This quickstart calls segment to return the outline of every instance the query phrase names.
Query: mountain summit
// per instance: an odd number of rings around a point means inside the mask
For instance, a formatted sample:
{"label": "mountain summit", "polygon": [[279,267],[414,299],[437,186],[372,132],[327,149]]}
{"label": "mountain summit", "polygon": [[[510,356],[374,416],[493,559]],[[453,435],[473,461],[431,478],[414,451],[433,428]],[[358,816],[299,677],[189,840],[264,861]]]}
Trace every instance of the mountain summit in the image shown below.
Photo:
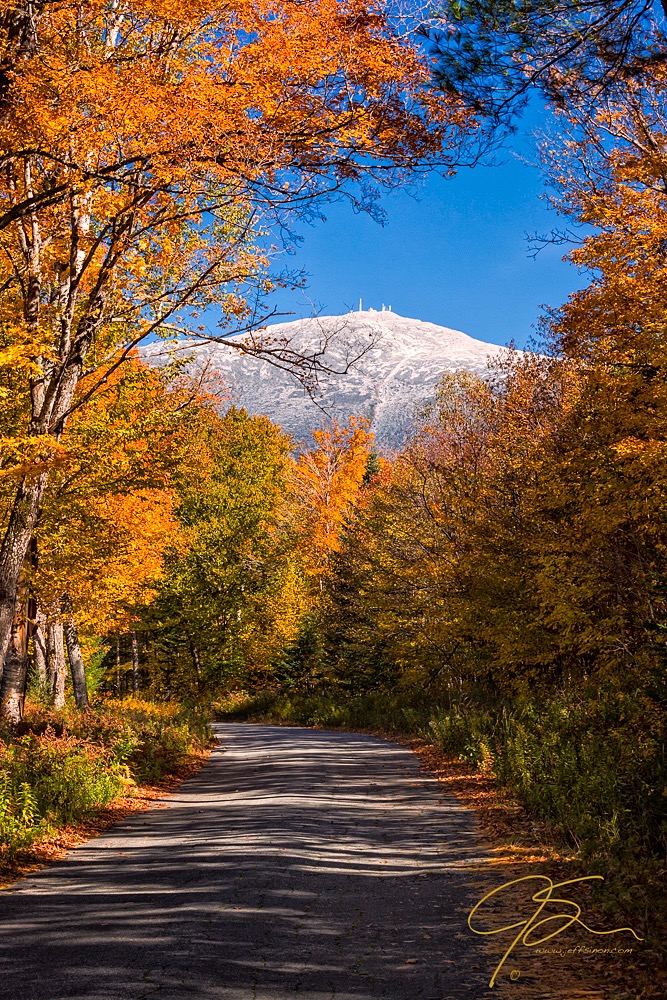
{"label": "mountain summit", "polygon": [[[443,373],[462,369],[484,375],[489,361],[505,349],[474,339],[461,332],[419,320],[403,317],[389,310],[368,309],[343,315],[311,318],[268,326],[265,336],[289,341],[290,350],[312,354],[321,351],[327,365],[342,373],[324,376],[312,399],[295,377],[263,361],[217,343],[203,344],[194,349],[198,364],[208,362],[228,385],[233,402],[253,414],[266,414],[301,443],[311,444],[311,431],[325,426],[331,418],[346,422],[349,414],[368,416],[380,450],[385,451],[401,447],[411,431],[414,411],[434,397],[434,386]],[[359,359],[345,372],[349,361]]]}

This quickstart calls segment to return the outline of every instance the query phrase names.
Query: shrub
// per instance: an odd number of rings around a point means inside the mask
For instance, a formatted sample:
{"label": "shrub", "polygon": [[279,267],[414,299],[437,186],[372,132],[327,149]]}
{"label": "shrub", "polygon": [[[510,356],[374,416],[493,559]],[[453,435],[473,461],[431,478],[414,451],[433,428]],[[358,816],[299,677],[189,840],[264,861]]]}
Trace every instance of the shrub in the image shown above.
{"label": "shrub", "polygon": [[51,728],[41,735],[24,735],[10,744],[0,743],[0,846],[10,855],[27,846],[41,833],[84,817],[112,800],[126,787],[128,779],[121,766],[107,750],[68,735],[57,735]]}
{"label": "shrub", "polygon": [[29,706],[18,733],[0,733],[0,853],[10,858],[46,833],[86,817],[105,806],[122,793],[130,793],[137,783],[156,781],[179,770],[191,754],[202,749],[209,737],[207,721],[203,711],[173,703],[156,704],[135,699],[106,701],[83,713],[65,709],[60,713],[35,703]]}

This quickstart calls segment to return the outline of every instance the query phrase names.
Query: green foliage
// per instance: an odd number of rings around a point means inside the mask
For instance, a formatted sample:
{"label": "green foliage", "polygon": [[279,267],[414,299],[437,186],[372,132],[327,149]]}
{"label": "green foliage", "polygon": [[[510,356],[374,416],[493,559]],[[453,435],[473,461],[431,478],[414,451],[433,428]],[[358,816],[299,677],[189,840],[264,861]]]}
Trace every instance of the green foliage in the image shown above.
{"label": "green foliage", "polygon": [[106,671],[104,664],[105,657],[108,655],[108,648],[98,639],[88,640],[88,654],[85,668],[87,688],[89,696],[95,694],[103,684]]}
{"label": "green foliage", "polygon": [[31,705],[18,734],[5,733],[0,740],[0,857],[11,857],[43,835],[95,813],[121,794],[132,794],[135,784],[156,781],[178,771],[192,753],[201,750],[210,737],[206,717],[202,710],[175,704],[158,705],[136,699],[108,702],[84,713],[66,710],[61,713]]}
{"label": "green foliage", "polygon": [[563,694],[539,706],[527,705],[491,712],[469,706],[435,715],[430,727],[441,748],[492,770],[503,784],[512,789],[530,810],[550,823],[588,856],[626,856],[629,845],[645,853],[663,853],[667,845],[667,763],[661,733],[650,733],[645,727],[649,705],[640,697],[630,698],[610,692],[598,692],[600,700]]}
{"label": "green foliage", "polygon": [[0,847],[9,855],[30,844],[34,838],[50,829],[87,816],[96,809],[107,804],[123,790],[127,781],[120,766],[110,751],[73,736],[65,735],[57,736],[50,727],[41,736],[25,735],[10,744],[0,744]]}
{"label": "green foliage", "polygon": [[41,826],[37,812],[36,794],[27,782],[21,782],[17,787],[10,780],[10,775],[6,772],[0,776],[0,848],[11,856],[19,849],[29,845],[37,834]]}
{"label": "green foliage", "polygon": [[166,576],[152,605],[143,614],[141,629],[148,637],[147,666],[155,695],[168,696],[214,689],[224,680],[255,671],[260,677],[281,648],[284,632],[291,636],[291,620],[299,614],[301,587],[299,575],[289,558],[292,542],[286,507],[291,493],[291,440],[265,417],[249,417],[245,411],[231,408],[222,419],[211,416],[198,444],[200,451],[200,474],[186,477],[180,484],[177,515],[184,529],[184,545],[172,551],[166,563]]}

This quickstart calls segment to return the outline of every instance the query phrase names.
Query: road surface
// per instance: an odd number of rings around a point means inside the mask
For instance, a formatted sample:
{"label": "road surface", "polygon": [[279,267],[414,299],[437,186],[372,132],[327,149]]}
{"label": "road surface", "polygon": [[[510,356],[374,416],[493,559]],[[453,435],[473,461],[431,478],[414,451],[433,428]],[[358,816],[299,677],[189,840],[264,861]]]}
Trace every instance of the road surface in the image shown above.
{"label": "road surface", "polygon": [[0,996],[9,1000],[123,1000],[205,998],[220,1000],[477,1000],[486,995],[491,962],[481,940],[466,929],[466,913],[479,897],[479,870],[482,853],[472,814],[453,799],[444,799],[435,780],[420,770],[417,758],[410,751],[372,736],[260,725],[216,724],[218,744],[206,766],[160,805],[122,821],[110,831],[71,851],[67,858],[0,893]]}

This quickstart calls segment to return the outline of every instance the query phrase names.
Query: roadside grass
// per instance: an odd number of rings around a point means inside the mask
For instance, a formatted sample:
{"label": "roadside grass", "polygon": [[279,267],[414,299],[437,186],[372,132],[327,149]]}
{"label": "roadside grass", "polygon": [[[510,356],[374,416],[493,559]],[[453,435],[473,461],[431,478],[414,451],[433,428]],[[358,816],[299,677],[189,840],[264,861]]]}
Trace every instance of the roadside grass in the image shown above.
{"label": "roadside grass", "polygon": [[18,731],[0,730],[0,867],[11,868],[17,857],[45,838],[56,837],[61,829],[89,820],[117,800],[135,797],[140,786],[157,784],[168,776],[186,772],[196,754],[201,756],[209,740],[208,716],[202,710],[174,703],[161,704],[131,698],[100,701],[84,713],[70,707],[56,711],[37,702],[29,703]]}

